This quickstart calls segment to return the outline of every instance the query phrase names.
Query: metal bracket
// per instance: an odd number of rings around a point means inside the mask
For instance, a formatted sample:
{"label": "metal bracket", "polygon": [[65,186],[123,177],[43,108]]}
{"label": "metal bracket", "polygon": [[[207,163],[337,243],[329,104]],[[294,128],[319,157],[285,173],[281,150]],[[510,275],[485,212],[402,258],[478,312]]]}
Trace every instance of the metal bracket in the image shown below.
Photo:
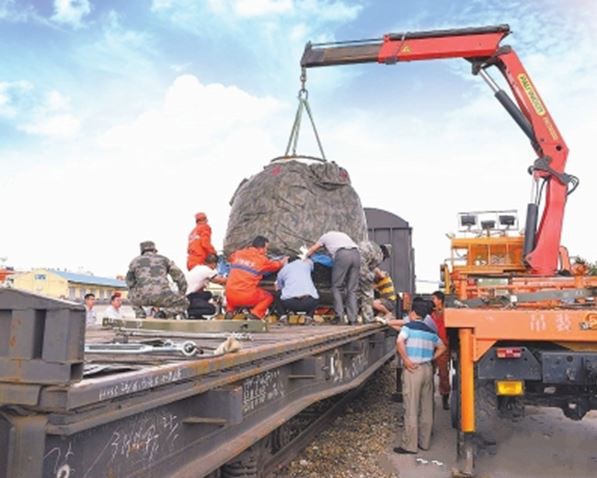
{"label": "metal bracket", "polygon": [[563,172],[559,173],[549,166],[550,161],[551,163],[551,158],[547,157],[543,157],[541,158],[537,158],[532,165],[528,167],[529,174],[533,174],[535,171],[539,171],[547,173],[551,176],[555,177],[562,185],[567,185],[574,180],[574,176]]}

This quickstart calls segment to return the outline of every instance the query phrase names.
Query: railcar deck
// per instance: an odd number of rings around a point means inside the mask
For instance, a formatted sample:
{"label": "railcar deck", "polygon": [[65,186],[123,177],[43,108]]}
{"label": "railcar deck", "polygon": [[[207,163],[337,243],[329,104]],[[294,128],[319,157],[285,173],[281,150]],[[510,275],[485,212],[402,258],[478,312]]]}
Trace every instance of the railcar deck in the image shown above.
{"label": "railcar deck", "polygon": [[[0,454],[0,476],[54,477],[153,476],[207,476],[265,438],[311,404],[359,386],[394,354],[394,335],[390,329],[377,325],[342,326],[332,325],[300,325],[294,326],[272,326],[268,332],[251,334],[252,341],[242,341],[241,351],[218,356],[201,356],[196,357],[112,354],[108,355],[84,354],[85,373],[82,379],[65,385],[53,384],[39,387],[35,405],[17,408],[3,407],[0,417],[0,443],[8,444]],[[107,343],[116,336],[114,330],[87,330],[86,343]],[[200,349],[212,350],[224,340],[214,338],[171,338],[176,342],[192,339]],[[169,339],[168,332],[160,333],[161,338]],[[129,342],[142,339],[131,336]]]}

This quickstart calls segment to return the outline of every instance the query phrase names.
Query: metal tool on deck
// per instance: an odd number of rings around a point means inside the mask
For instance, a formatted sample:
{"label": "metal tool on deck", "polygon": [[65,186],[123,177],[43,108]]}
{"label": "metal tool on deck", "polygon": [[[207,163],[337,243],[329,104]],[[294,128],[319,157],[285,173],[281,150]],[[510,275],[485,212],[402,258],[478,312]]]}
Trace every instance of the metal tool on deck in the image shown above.
{"label": "metal tool on deck", "polygon": [[232,337],[240,341],[253,341],[253,336],[247,332],[227,332],[199,333],[187,332],[167,331],[129,328],[124,327],[115,329],[116,334],[125,338],[132,337],[154,337],[158,338],[166,336],[169,338],[196,339],[227,339],[228,337]]}
{"label": "metal tool on deck", "polygon": [[180,343],[175,343],[170,340],[163,341],[156,341],[149,343],[123,343],[101,344],[85,344],[84,351],[91,354],[136,354],[140,355],[145,354],[181,354],[186,357],[192,357],[202,352],[193,341],[187,341]]}
{"label": "metal tool on deck", "polygon": [[263,332],[267,332],[267,324],[259,320],[179,320],[157,319],[114,319],[104,318],[101,325],[106,328],[124,328],[167,331],[172,332],[204,333],[235,332],[248,332],[252,333]]}

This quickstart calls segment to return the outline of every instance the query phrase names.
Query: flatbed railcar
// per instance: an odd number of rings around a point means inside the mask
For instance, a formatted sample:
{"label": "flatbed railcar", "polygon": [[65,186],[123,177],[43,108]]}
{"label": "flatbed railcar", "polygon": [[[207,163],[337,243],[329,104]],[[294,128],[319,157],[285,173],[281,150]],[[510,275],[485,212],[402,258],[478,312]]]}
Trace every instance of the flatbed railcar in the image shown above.
{"label": "flatbed railcar", "polygon": [[[83,307],[75,304],[8,289],[0,289],[0,326],[3,337],[0,348],[0,477],[118,477],[130,476],[161,477],[233,476],[235,469],[262,477],[259,462],[243,463],[246,451],[257,445],[270,447],[270,456],[285,445],[287,434],[279,432],[289,420],[314,403],[361,386],[373,373],[394,355],[394,337],[388,328],[377,325],[343,326],[339,325],[271,326],[267,332],[251,334],[252,340],[243,342],[241,351],[217,356],[139,356],[83,354],[84,343],[107,343],[116,335],[114,330],[85,330]],[[193,340],[199,349],[210,351],[221,341],[206,338]]]}

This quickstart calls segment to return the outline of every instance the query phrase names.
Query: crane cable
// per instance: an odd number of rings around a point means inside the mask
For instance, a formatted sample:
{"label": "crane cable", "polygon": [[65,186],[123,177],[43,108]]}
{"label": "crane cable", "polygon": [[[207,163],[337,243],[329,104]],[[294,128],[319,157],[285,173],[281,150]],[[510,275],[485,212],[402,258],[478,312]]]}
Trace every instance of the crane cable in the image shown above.
{"label": "crane cable", "polygon": [[326,157],[322,145],[313,117],[308,100],[308,92],[305,86],[306,80],[306,69],[302,68],[300,77],[301,87],[297,96],[299,103],[286,149],[285,155],[287,158],[292,146],[292,156],[297,156],[296,153],[303,112],[304,109],[306,111],[312,127],[322,158],[326,162]]}

